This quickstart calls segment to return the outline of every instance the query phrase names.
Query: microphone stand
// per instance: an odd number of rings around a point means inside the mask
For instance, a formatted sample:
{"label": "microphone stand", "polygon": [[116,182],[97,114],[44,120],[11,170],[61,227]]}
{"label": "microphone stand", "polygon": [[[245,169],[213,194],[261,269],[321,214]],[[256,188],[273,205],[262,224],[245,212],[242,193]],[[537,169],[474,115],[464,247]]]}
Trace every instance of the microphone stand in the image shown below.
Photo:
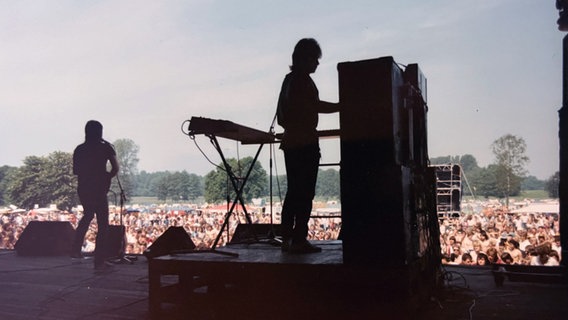
{"label": "microphone stand", "polygon": [[118,259],[113,260],[113,263],[133,264],[133,260],[137,259],[134,257],[126,256],[125,248],[126,246],[126,228],[123,222],[123,216],[124,204],[126,200],[124,189],[122,187],[118,174],[116,176],[117,182],[120,192],[120,211],[119,215],[120,219],[120,226],[123,231],[122,238],[122,248],[121,252],[118,257]]}
{"label": "microphone stand", "polygon": [[[273,212],[273,181],[272,177],[273,173],[273,153],[274,155],[273,147],[274,143],[270,143],[269,167],[270,176],[269,177],[269,194],[270,202],[269,200],[270,206],[270,225],[271,227],[269,232],[268,237],[271,243],[278,246],[281,246],[282,240],[276,237],[276,232],[274,227]],[[277,117],[278,111],[276,111],[269,129],[269,134],[275,135],[275,124]]]}

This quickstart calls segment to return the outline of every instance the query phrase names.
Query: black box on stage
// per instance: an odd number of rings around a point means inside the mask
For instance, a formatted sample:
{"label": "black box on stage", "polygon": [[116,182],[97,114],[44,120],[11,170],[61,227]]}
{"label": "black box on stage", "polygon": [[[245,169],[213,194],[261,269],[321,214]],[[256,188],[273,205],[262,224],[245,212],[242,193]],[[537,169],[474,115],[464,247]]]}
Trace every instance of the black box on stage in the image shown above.
{"label": "black box on stage", "polygon": [[15,249],[18,255],[27,256],[50,256],[67,255],[71,253],[71,246],[73,242],[75,234],[75,230],[69,222],[65,221],[30,221],[20,236],[15,245]]}
{"label": "black box on stage", "polygon": [[126,241],[126,236],[125,227],[121,225],[110,225],[109,228],[106,246],[106,252],[105,256],[110,257],[123,257],[125,253],[126,245],[127,239]]}
{"label": "black box on stage", "polygon": [[272,239],[277,236],[281,235],[280,229],[280,224],[257,224],[239,223],[236,228],[232,238],[231,239],[230,244],[245,243],[264,240]]}
{"label": "black box on stage", "polygon": [[188,234],[183,227],[180,226],[176,227],[170,227],[147,248],[143,253],[146,258],[149,259],[160,256],[169,254],[174,251],[179,250],[192,250],[196,248],[195,244],[193,242]]}
{"label": "black box on stage", "polygon": [[427,176],[426,115],[426,102],[422,95],[426,90],[426,80],[416,65],[407,66],[406,73],[390,56],[376,59],[338,63],[339,97],[343,106],[340,115],[341,139],[341,169],[340,173],[342,214],[342,234],[344,262],[348,264],[381,265],[397,266],[406,264],[420,254],[419,238],[418,221],[422,221],[420,214],[431,214],[431,208],[424,208],[426,204],[433,206],[425,198],[430,196]]}

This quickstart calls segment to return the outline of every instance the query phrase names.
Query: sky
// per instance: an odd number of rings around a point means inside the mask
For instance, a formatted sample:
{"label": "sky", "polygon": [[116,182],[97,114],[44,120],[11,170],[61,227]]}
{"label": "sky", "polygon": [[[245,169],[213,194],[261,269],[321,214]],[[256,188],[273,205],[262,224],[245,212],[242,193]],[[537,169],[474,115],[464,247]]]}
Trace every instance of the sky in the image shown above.
{"label": "sky", "polygon": [[[335,1],[325,0],[273,1],[269,0],[109,1],[0,1],[0,165],[21,166],[27,156],[46,156],[55,151],[70,152],[84,140],[84,124],[93,118],[103,123],[105,140],[132,139],[139,147],[139,171],[182,171],[203,175],[215,169],[205,156],[215,163],[221,162],[219,156],[206,137],[196,136],[194,141],[182,132],[184,122],[194,116],[233,121],[238,124],[266,131],[271,127],[281,83],[289,69],[293,47],[300,38],[313,37],[320,43],[323,53],[318,70],[312,76],[318,87],[321,100],[338,102],[337,63],[390,56],[401,65],[417,63],[428,80],[428,151],[430,157],[472,154],[482,167],[494,163],[491,143],[507,133],[522,137],[527,145],[529,174],[545,180],[558,170],[558,117],[562,96],[562,32],[558,31],[555,1],[519,0],[486,0],[466,1],[444,0],[403,0]],[[254,155],[259,146],[243,146],[234,141],[220,139],[225,157],[238,159]],[[259,158],[260,163],[268,172],[272,153],[274,173],[284,174],[282,151],[264,145]],[[322,141],[322,163],[339,163],[339,141],[331,139]],[[320,129],[339,128],[339,115],[320,116]]]}

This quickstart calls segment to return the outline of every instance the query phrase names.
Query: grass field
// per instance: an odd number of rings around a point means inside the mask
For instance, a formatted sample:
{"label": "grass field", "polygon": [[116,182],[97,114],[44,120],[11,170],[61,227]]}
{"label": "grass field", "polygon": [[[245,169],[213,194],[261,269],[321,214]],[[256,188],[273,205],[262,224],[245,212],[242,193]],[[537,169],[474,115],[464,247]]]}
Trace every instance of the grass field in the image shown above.
{"label": "grass field", "polygon": [[129,202],[129,203],[138,204],[154,204],[173,203],[170,201],[166,201],[158,200],[157,197],[132,197]]}
{"label": "grass field", "polygon": [[166,201],[162,200],[158,200],[158,198],[156,197],[132,197],[128,203],[131,204],[149,205],[152,204],[172,204],[185,203],[189,203],[189,202],[193,203],[197,202],[199,204],[204,202],[205,201],[201,198],[196,201],[178,200],[167,199]]}
{"label": "grass field", "polygon": [[513,198],[518,199],[525,199],[525,198],[538,200],[545,199],[549,199],[548,192],[544,190],[525,190],[527,191],[522,191],[520,196],[516,197]]}
{"label": "grass field", "polygon": [[[522,191],[520,195],[516,196],[510,197],[510,201],[521,201],[525,199],[538,200],[550,199],[549,195],[548,197],[548,192],[543,190],[524,190],[526,191]],[[463,196],[461,201],[467,201],[473,199],[469,196]],[[485,198],[477,196],[476,200],[485,200]],[[492,197],[491,197],[491,199],[497,199]],[[503,200],[504,203],[504,199],[500,199]]]}

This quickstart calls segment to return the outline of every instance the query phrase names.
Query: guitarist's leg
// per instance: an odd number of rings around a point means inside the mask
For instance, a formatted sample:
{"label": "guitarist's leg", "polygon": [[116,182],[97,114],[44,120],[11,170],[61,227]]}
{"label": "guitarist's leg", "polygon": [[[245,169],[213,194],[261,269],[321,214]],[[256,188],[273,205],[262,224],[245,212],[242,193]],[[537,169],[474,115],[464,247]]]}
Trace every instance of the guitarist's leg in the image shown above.
{"label": "guitarist's leg", "polygon": [[74,242],[72,246],[72,250],[71,255],[73,257],[81,257],[81,249],[83,245],[85,235],[94,216],[95,212],[94,206],[87,202],[83,204],[83,216],[80,220],[76,229]]}
{"label": "guitarist's leg", "polygon": [[97,202],[96,210],[97,226],[98,231],[97,232],[96,242],[95,249],[95,268],[103,266],[105,261],[108,257],[108,248],[109,220],[109,215],[108,200],[105,194],[104,198]]}

